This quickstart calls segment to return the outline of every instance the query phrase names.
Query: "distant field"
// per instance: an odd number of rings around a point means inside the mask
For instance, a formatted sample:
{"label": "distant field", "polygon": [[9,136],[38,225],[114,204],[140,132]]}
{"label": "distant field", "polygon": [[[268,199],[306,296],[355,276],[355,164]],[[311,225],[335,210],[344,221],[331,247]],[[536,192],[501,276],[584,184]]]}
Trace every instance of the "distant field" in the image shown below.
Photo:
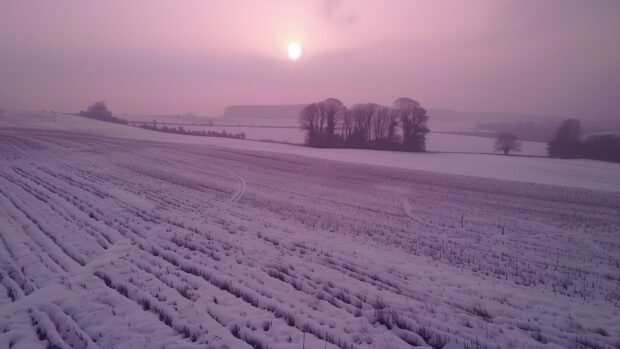
{"label": "distant field", "polygon": [[242,127],[220,126],[182,126],[188,130],[198,130],[215,131],[219,132],[224,131],[234,133],[244,133],[247,139],[255,140],[281,142],[296,144],[302,144],[304,141],[304,133],[297,127]]}
{"label": "distant field", "polygon": [[[231,117],[210,118],[201,120],[191,119],[195,123],[204,123],[213,122],[214,126],[195,126],[189,125],[181,118],[165,118],[159,117],[158,122],[174,123],[180,125],[169,125],[169,127],[177,127],[181,126],[189,130],[208,130],[220,132],[225,131],[235,133],[243,132],[247,139],[254,140],[280,142],[295,144],[304,144],[304,134],[299,128],[297,120],[293,118],[287,119],[277,119],[235,118]],[[431,133],[428,137],[427,150],[441,152],[492,153],[494,139],[483,137],[467,136],[447,134]],[[470,131],[474,129],[476,123],[472,121],[431,121],[429,125],[431,130],[440,132],[459,131]],[[546,156],[546,144],[537,142],[524,142],[522,151],[514,154],[533,156]]]}
{"label": "distant field", "polygon": [[[427,137],[427,151],[444,152],[481,153],[491,153],[493,150],[494,139],[490,138],[438,133],[430,133]],[[191,130],[210,130],[220,132],[224,130],[228,132],[236,133],[243,132],[247,139],[256,140],[282,142],[294,144],[303,144],[304,140],[304,133],[298,128],[253,127],[208,126],[182,126],[186,129]],[[537,142],[523,142],[522,151],[514,154],[536,156],[547,156],[546,144]]]}
{"label": "distant field", "polygon": [[[136,122],[149,122],[156,121],[162,123],[195,124],[207,124],[211,121],[214,125],[221,126],[255,126],[278,127],[288,127],[295,128],[299,127],[299,122],[296,115],[288,118],[263,118],[259,117],[255,118],[247,117],[208,117],[186,116],[156,116],[134,115],[120,115],[120,117]],[[429,127],[434,131],[474,131],[477,121],[475,120],[454,121],[436,120],[432,120],[432,114],[429,123]]]}
{"label": "distant field", "polygon": [[196,124],[207,124],[212,121],[214,125],[235,126],[257,126],[296,127],[299,125],[296,117],[292,117],[287,119],[281,118],[278,119],[266,118],[212,117],[182,116],[165,116],[125,115],[121,115],[119,116],[130,121],[139,122],[149,122],[156,121],[162,123]]}
{"label": "distant field", "polygon": [[[192,130],[210,130],[220,132],[224,130],[228,132],[237,133],[242,132],[246,135],[246,139],[264,141],[281,142],[295,144],[304,144],[304,133],[300,131],[296,117],[284,118],[221,117],[208,118],[188,117],[181,116],[177,117],[159,117],[152,118],[160,123],[173,123],[169,127],[182,127]],[[430,133],[428,137],[427,150],[441,152],[492,153],[494,140],[484,137],[466,136]],[[475,130],[476,121],[437,121],[430,119],[429,126],[432,132],[466,132]],[[533,156],[545,156],[547,153],[545,144],[536,142],[525,142],[522,151],[514,154]],[[129,116],[128,120],[137,121],[152,121],[149,117],[141,116]],[[211,122],[215,126],[203,126]],[[192,124],[204,124],[200,126],[190,125]]]}

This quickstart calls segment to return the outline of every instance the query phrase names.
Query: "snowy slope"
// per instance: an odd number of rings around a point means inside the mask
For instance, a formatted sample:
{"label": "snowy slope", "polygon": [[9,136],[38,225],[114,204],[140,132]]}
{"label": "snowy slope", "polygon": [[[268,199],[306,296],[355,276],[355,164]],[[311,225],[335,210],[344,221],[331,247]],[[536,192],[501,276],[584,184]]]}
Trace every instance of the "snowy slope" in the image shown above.
{"label": "snowy slope", "polygon": [[[55,123],[49,114],[6,112],[0,115],[0,127],[20,127],[75,131],[91,134],[102,135],[132,139],[165,142],[212,145],[237,149],[263,151],[306,156],[316,158],[418,170],[543,184],[549,184],[620,192],[620,164],[581,159],[575,160],[566,160],[532,157],[506,157],[502,155],[492,154],[430,153],[425,154],[351,149],[317,149],[293,145],[220,138],[177,135],[157,132],[67,115],[58,115]],[[478,137],[450,135],[439,135],[444,137],[435,148],[445,147],[451,140],[455,140],[457,148],[460,142],[472,142],[472,138],[478,138],[473,142],[480,142]],[[536,152],[541,153],[541,145],[534,142],[525,142]],[[482,146],[474,144],[475,149]]]}

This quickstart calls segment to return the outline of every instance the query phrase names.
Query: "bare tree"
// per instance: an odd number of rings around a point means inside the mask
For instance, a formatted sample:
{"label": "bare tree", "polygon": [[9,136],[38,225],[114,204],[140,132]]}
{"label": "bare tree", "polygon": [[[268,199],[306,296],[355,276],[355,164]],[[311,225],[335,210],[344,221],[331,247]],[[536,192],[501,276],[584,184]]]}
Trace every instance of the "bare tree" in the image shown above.
{"label": "bare tree", "polygon": [[396,128],[398,125],[398,120],[397,113],[391,108],[384,106],[377,106],[372,120],[372,131],[373,141],[376,147],[383,149],[391,147],[396,141]]}
{"label": "bare tree", "polygon": [[317,103],[312,103],[305,106],[301,111],[299,116],[300,122],[300,126],[302,130],[306,131],[306,144],[312,146],[318,146],[318,141],[321,135],[320,114],[319,107]]}
{"label": "bare tree", "polygon": [[340,128],[341,129],[340,134],[342,141],[346,144],[350,139],[354,129],[354,119],[352,110],[343,106],[341,119]]}
{"label": "bare tree", "polygon": [[320,102],[321,106],[321,111],[325,114],[324,117],[326,122],[325,126],[326,126],[324,138],[325,146],[332,146],[336,145],[336,129],[337,125],[340,121],[343,111],[343,105],[341,101],[335,98],[328,98],[322,102]]}
{"label": "bare tree", "polygon": [[356,147],[369,147],[371,139],[371,131],[372,119],[377,109],[378,105],[373,103],[367,103],[363,104],[356,104],[350,110],[353,123],[353,128],[352,133],[347,142]]}
{"label": "bare tree", "polygon": [[501,151],[506,155],[508,155],[510,151],[521,151],[521,142],[517,138],[517,136],[511,133],[505,132],[499,135],[495,142],[494,147],[494,151],[498,152]]}
{"label": "bare tree", "polygon": [[428,116],[426,110],[421,106],[419,102],[407,97],[401,97],[396,100],[393,107],[398,116],[402,128],[403,138],[403,146],[406,150],[413,151],[425,151],[426,134],[430,131],[427,126]]}
{"label": "bare tree", "polygon": [[303,108],[300,114],[301,129],[306,131],[306,144],[319,147],[332,147],[337,145],[338,138],[336,131],[345,109],[341,101],[334,98],[329,98],[324,101],[310,104]]}
{"label": "bare tree", "polygon": [[419,103],[410,98],[406,97],[401,97],[396,100],[393,105],[393,108],[399,119],[400,124],[402,128],[403,138],[403,144],[410,142],[411,135],[413,126],[410,115],[412,114],[412,110],[418,107]]}
{"label": "bare tree", "polygon": [[378,144],[379,143],[383,143],[387,137],[389,129],[389,122],[388,117],[390,113],[390,108],[383,106],[378,106],[372,118],[371,128],[373,141]]}

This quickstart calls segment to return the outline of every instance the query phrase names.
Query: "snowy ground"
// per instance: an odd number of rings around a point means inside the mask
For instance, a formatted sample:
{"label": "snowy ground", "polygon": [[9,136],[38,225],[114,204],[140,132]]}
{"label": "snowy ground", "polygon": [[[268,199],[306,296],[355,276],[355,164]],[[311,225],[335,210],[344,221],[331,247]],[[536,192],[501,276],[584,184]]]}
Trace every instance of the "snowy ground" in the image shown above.
{"label": "snowy ground", "polygon": [[[620,164],[581,159],[577,160],[561,160],[529,156],[508,157],[498,154],[478,153],[479,149],[471,153],[452,152],[432,153],[413,153],[352,149],[319,149],[293,145],[213,137],[187,136],[152,131],[110,123],[97,121],[72,115],[57,115],[55,121],[49,113],[6,112],[0,115],[0,127],[13,128],[32,128],[69,131],[137,140],[218,146],[243,150],[263,151],[372,165],[377,165],[405,169],[411,169],[496,179],[544,184],[550,184],[591,189],[620,192]],[[478,148],[481,144],[474,137],[444,134],[440,144],[456,150]],[[545,144],[530,142],[534,151],[540,153]]]}
{"label": "snowy ground", "polygon": [[[303,348],[355,348],[409,348],[413,346],[440,348],[620,348],[620,187],[617,164],[466,154],[406,154],[345,150],[328,153],[301,147],[255,142],[164,134],[77,118],[50,121],[39,116],[20,117],[0,115],[0,348]],[[528,165],[510,181],[503,180],[516,166],[499,172],[491,168],[513,161]],[[449,169],[484,167],[486,162],[490,170],[475,177],[457,175]]]}

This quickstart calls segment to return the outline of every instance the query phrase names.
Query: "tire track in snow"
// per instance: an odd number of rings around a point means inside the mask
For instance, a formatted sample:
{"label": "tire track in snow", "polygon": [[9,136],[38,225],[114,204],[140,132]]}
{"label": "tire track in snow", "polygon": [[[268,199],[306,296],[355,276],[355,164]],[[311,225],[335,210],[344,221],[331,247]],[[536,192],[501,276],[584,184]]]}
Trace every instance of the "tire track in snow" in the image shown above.
{"label": "tire track in snow", "polygon": [[237,183],[237,187],[236,189],[230,198],[225,202],[223,206],[225,207],[233,205],[241,199],[245,193],[247,188],[247,184],[245,180],[241,177],[230,171],[222,169],[223,172],[225,172],[231,176],[235,179]]}

